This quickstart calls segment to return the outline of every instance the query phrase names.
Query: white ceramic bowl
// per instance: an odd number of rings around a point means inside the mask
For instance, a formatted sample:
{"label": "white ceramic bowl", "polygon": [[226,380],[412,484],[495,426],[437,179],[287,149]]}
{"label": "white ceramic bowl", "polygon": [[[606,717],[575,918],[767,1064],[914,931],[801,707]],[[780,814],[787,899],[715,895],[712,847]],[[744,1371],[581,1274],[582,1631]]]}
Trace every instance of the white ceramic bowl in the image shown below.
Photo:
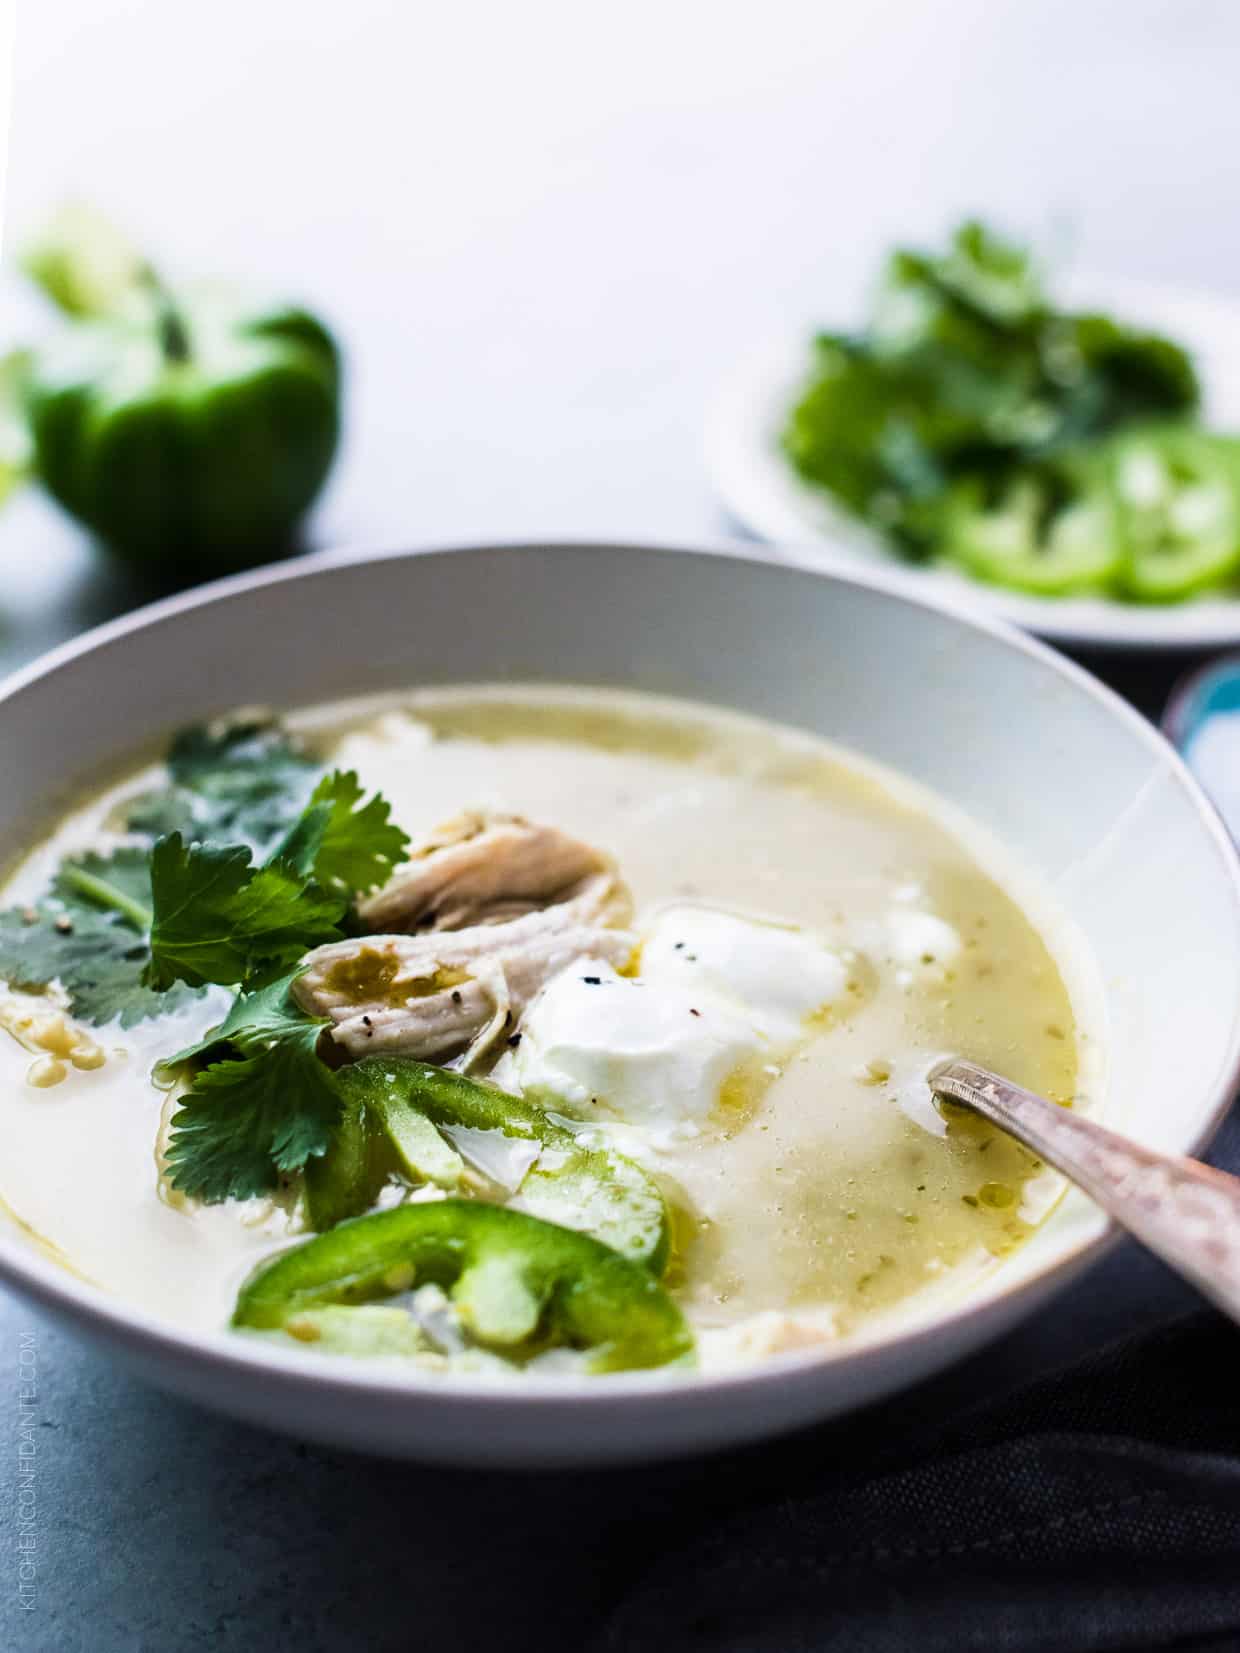
{"label": "white ceramic bowl", "polygon": [[[1209,1136],[1233,1092],[1240,1046],[1240,886],[1235,855],[1208,804],[1163,739],[1123,703],[1069,663],[1014,632],[893,588],[882,576],[817,573],[721,554],[622,546],[556,545],[309,560],[228,581],[102,628],[18,676],[0,696],[0,864],[90,776],[178,725],[249,702],[288,707],[358,693],[454,680],[549,679],[635,686],[717,702],[813,730],[897,769],[959,803],[1058,897],[1096,961],[1107,1008],[1111,1122],[1158,1149],[1193,1151]],[[825,1357],[787,1356],[741,1375],[704,1378],[635,1374],[575,1383],[546,1379],[516,1389],[397,1376],[343,1359],[258,1348],[230,1335],[191,1336],[66,1275],[11,1231],[0,1233],[0,1276],[146,1378],[218,1409],[295,1433],[400,1455],[487,1465],[603,1462],[676,1453],[760,1437],[868,1402],[960,1357],[1042,1305],[1095,1256],[1108,1230],[1084,1197],[1069,1196],[1035,1236],[968,1299]]]}

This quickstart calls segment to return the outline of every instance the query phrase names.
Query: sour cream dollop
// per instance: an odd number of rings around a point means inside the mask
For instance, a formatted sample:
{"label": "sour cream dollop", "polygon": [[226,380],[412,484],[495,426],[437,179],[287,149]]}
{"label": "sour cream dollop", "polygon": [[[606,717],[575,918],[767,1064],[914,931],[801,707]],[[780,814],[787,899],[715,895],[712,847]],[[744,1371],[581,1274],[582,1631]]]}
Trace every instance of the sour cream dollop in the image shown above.
{"label": "sour cream dollop", "polygon": [[710,908],[686,905],[662,910],[647,933],[642,952],[641,980],[664,987],[682,989],[733,1004],[762,1036],[771,1041],[786,1042],[800,1038],[807,1018],[840,1000],[847,990],[848,970],[838,955],[810,933],[792,926],[757,920]]}
{"label": "sour cream dollop", "polygon": [[548,983],[523,1018],[518,1046],[506,1059],[501,1082],[515,1081],[523,1092],[562,1100],[581,1115],[596,1108],[640,1127],[693,1129],[712,1112],[728,1079],[749,1060],[783,1056],[806,1035],[808,1018],[842,998],[848,987],[848,969],[839,956],[808,932],[707,908],[666,908],[645,928],[639,976],[627,979],[603,963],[580,962]]}

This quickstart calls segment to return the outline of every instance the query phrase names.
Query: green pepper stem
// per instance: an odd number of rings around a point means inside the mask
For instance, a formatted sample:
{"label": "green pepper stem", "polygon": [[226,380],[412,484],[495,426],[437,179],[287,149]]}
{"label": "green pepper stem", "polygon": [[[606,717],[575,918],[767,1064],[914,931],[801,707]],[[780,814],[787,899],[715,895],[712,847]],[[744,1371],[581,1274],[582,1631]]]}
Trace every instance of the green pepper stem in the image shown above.
{"label": "green pepper stem", "polygon": [[115,910],[143,934],[149,933],[153,919],[152,911],[126,895],[114,885],[78,867],[66,865],[61,868],[60,879],[79,893],[100,906]]}
{"label": "green pepper stem", "polygon": [[182,363],[189,360],[191,353],[190,334],[184,315],[169,289],[152,265],[145,264],[141,273],[141,282],[151,296],[155,307],[157,336],[165,360],[169,363]]}
{"label": "green pepper stem", "polygon": [[190,354],[189,335],[183,316],[176,306],[169,302],[162,302],[160,308],[157,322],[160,343],[165,359],[171,363],[188,361]]}

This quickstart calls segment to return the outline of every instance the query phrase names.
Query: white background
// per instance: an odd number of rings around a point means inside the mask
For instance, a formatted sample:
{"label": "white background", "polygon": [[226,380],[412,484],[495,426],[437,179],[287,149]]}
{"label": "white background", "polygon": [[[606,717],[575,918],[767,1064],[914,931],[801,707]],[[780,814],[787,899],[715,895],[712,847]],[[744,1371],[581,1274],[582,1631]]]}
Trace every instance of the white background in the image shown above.
{"label": "white background", "polygon": [[[882,249],[895,238],[930,238],[969,209],[1040,237],[1064,261],[1116,275],[1240,292],[1240,5],[1234,0],[654,0],[603,6],[595,0],[453,0],[21,0],[6,234],[11,249],[62,196],[85,197],[114,213],[171,272],[236,274],[319,303],[345,338],[351,365],[349,443],[313,532],[320,544],[568,533],[703,536],[722,531],[700,460],[704,410],[738,353],[791,327],[851,319]],[[83,543],[29,501],[0,517],[0,559],[27,582],[2,600],[27,652],[112,602]],[[4,330],[18,335],[38,316],[18,305],[11,281]]]}

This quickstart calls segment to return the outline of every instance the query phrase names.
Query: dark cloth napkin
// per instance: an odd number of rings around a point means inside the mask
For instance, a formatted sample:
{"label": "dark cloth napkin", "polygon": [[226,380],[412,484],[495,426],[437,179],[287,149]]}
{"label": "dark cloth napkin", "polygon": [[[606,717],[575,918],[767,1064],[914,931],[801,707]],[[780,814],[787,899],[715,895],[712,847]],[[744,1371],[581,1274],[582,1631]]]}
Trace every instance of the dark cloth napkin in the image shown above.
{"label": "dark cloth napkin", "polygon": [[[748,1495],[738,1507],[717,1496],[687,1522],[681,1501],[681,1530],[616,1602],[595,1645],[600,1653],[709,1649],[717,1653],[1048,1653],[1151,1648],[1240,1649],[1240,1327],[1202,1306],[1133,1335],[987,1403],[950,1409],[928,1427],[924,1401],[909,1397],[917,1429],[901,1437],[899,1400],[882,1408],[882,1426],[818,1431],[769,1449],[777,1477],[745,1477]],[[1233,1118],[1211,1158],[1230,1169],[1240,1168],[1240,1118]]]}

